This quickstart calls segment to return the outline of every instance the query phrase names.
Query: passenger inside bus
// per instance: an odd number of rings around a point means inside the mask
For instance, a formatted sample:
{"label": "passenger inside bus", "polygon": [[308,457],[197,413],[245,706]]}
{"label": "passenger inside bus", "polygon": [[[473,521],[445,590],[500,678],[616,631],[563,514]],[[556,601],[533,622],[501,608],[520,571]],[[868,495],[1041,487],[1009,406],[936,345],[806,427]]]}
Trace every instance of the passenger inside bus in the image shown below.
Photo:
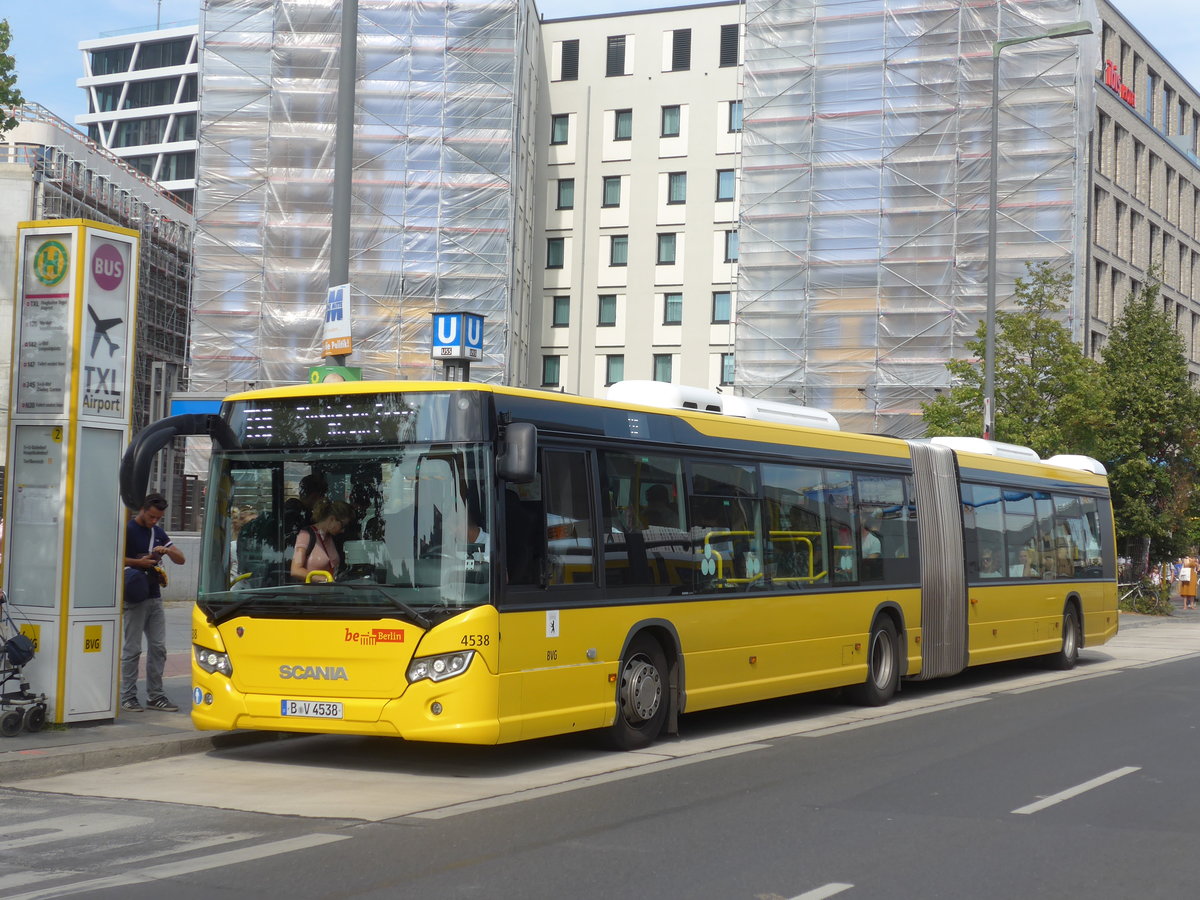
{"label": "passenger inside bus", "polygon": [[997,560],[997,554],[990,548],[981,549],[980,562],[980,577],[985,578],[998,578],[1002,576]]}

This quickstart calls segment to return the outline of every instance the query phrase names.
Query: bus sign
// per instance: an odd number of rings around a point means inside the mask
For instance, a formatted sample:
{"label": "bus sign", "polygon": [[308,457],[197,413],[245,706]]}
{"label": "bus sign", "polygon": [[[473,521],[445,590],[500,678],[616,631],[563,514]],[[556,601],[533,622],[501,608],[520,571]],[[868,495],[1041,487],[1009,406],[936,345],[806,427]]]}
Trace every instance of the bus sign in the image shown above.
{"label": "bus sign", "polygon": [[483,315],[468,313],[433,313],[433,328],[432,359],[451,361],[455,360],[476,361],[483,359]]}

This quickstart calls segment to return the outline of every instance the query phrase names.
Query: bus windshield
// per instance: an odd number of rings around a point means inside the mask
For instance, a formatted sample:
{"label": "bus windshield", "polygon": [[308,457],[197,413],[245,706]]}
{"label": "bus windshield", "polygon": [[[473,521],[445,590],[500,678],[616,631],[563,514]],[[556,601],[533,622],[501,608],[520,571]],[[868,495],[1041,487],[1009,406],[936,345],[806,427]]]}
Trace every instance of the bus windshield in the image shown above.
{"label": "bus windshield", "polygon": [[420,624],[491,601],[492,513],[490,499],[493,454],[489,444],[440,442],[367,449],[352,448],[234,450],[215,454],[197,603],[217,623],[236,615],[297,618],[376,618],[400,615]]}

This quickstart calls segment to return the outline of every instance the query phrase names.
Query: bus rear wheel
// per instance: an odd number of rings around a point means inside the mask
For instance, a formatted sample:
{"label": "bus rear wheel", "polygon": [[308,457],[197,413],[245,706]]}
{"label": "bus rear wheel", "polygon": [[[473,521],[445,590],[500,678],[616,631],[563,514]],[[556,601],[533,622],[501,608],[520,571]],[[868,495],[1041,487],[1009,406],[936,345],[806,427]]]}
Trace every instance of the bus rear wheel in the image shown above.
{"label": "bus rear wheel", "polygon": [[885,616],[878,620],[871,632],[868,644],[868,668],[866,680],[850,689],[851,699],[857,704],[867,706],[881,706],[887,704],[897,690],[899,679],[899,668],[897,660],[898,640],[896,628],[891,619]]}
{"label": "bus rear wheel", "polygon": [[655,740],[662,731],[668,707],[668,678],[666,657],[659,643],[649,636],[640,635],[632,641],[621,662],[617,682],[617,708],[615,721],[608,731],[608,742],[617,750],[632,750],[647,746]]}
{"label": "bus rear wheel", "polygon": [[1062,645],[1059,651],[1046,657],[1046,661],[1050,668],[1057,670],[1069,670],[1074,668],[1078,660],[1080,641],[1080,629],[1075,609],[1072,605],[1065,610],[1062,622]]}

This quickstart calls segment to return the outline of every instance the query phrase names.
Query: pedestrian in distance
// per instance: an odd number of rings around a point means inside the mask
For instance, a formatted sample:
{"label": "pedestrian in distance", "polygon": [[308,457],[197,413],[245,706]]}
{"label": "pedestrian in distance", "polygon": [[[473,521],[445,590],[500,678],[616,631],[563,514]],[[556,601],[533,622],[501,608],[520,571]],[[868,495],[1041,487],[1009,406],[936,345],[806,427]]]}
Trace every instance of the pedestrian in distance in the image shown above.
{"label": "pedestrian in distance", "polygon": [[164,495],[153,493],[146,496],[138,513],[127,522],[124,558],[124,637],[121,660],[121,710],[140,713],[144,708],[138,700],[137,683],[143,636],[147,645],[146,686],[148,707],[153,710],[174,712],[179,708],[166,697],[163,688],[163,674],[167,655],[164,611],[161,590],[166,581],[161,564],[164,556],[177,565],[185,564],[184,555],[159,525],[168,504]]}
{"label": "pedestrian in distance", "polygon": [[1197,585],[1197,561],[1194,557],[1190,556],[1184,559],[1180,568],[1179,577],[1180,594],[1183,601],[1185,610],[1196,609]]}

